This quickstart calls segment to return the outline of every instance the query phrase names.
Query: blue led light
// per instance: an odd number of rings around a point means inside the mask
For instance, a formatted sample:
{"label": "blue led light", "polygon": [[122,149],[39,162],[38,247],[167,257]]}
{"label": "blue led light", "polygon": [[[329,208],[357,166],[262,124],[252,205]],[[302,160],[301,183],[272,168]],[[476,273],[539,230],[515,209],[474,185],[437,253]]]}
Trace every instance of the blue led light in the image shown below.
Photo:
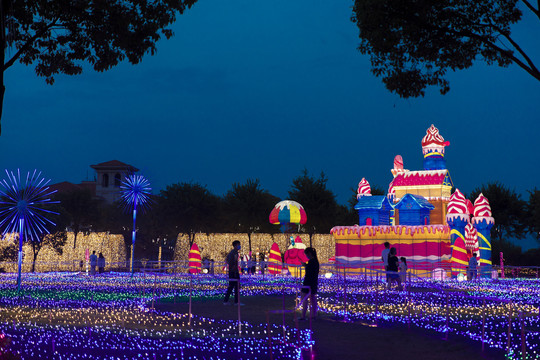
{"label": "blue led light", "polygon": [[121,189],[121,199],[125,206],[133,209],[133,219],[132,242],[132,250],[131,261],[132,277],[134,270],[134,257],[136,237],[136,221],[137,207],[139,206],[143,209],[148,206],[149,200],[149,195],[151,190],[149,181],[144,176],[132,174],[126,177],[122,182],[120,187]]}
{"label": "blue led light", "polygon": [[21,280],[22,252],[22,244],[25,239],[29,239],[33,241],[40,241],[40,236],[48,232],[47,225],[55,225],[52,221],[47,218],[47,215],[58,214],[43,207],[49,204],[58,203],[55,201],[51,201],[49,197],[55,192],[48,187],[50,180],[45,180],[36,169],[32,173],[28,172],[26,178],[21,178],[20,170],[18,168],[16,173],[6,170],[7,178],[1,181],[0,194],[0,226],[3,230],[3,235],[10,233],[19,233],[18,272],[17,286],[20,292]]}

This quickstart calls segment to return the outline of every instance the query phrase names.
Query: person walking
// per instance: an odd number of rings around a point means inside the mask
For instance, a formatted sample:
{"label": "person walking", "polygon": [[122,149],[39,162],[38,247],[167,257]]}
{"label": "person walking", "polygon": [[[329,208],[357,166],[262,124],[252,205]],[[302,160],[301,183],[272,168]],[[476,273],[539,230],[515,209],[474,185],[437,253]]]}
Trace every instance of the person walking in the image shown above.
{"label": "person walking", "polygon": [[468,276],[471,281],[476,279],[477,277],[477,270],[478,262],[476,258],[477,254],[475,253],[474,252],[472,256],[469,260],[468,267]]}
{"label": "person walking", "polygon": [[[305,275],[303,283],[303,286],[309,286],[310,289],[302,288],[302,293],[306,294],[310,291],[309,301],[311,305],[310,316],[312,319],[316,318],[318,309],[317,302],[318,281],[319,269],[319,263],[316,251],[313,247],[309,247],[304,250],[305,255],[308,259],[308,262],[303,264],[305,267]],[[299,320],[306,320],[306,316],[308,299],[305,299],[303,303],[302,316]]]}
{"label": "person walking", "polygon": [[[223,303],[225,305],[229,305],[229,298],[234,288],[235,291],[235,305],[238,305],[239,301],[239,282],[240,276],[238,264],[239,252],[241,245],[240,241],[236,240],[232,244],[233,248],[226,257],[226,261],[228,265],[229,279],[229,285],[227,289]],[[241,306],[245,304],[240,304]]]}
{"label": "person walking", "polygon": [[99,256],[97,260],[97,263],[99,274],[102,274],[104,272],[105,264],[105,259],[102,253],[99,253]]}
{"label": "person walking", "polygon": [[94,250],[92,254],[89,258],[90,262],[91,271],[91,275],[95,275],[96,273],[97,259],[96,251]]}
{"label": "person walking", "polygon": [[390,286],[390,280],[388,272],[388,259],[390,251],[390,244],[389,242],[385,242],[384,245],[385,248],[383,250],[381,256],[382,261],[383,261],[388,287]]}

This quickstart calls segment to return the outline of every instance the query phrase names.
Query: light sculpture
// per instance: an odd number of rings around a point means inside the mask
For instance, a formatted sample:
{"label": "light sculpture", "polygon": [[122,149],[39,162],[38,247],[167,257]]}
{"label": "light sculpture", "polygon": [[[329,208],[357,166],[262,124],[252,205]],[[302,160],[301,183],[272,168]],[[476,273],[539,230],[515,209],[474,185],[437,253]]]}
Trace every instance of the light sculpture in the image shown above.
{"label": "light sculpture", "polygon": [[43,207],[49,204],[58,203],[57,201],[51,201],[50,196],[55,192],[48,187],[50,180],[45,180],[37,170],[32,173],[28,172],[26,178],[21,178],[20,170],[18,169],[16,173],[6,170],[7,178],[1,181],[0,194],[0,226],[3,230],[3,235],[10,233],[19,233],[18,269],[17,286],[19,292],[21,287],[22,247],[25,238],[39,240],[41,235],[49,232],[47,225],[56,225],[46,216],[57,213]]}
{"label": "light sculpture", "polygon": [[122,182],[120,187],[121,189],[121,199],[127,208],[133,208],[133,219],[132,242],[131,265],[131,275],[133,278],[134,270],[134,257],[136,237],[136,221],[137,209],[138,205],[143,210],[149,203],[149,197],[151,189],[149,181],[143,175],[133,175],[127,176]]}

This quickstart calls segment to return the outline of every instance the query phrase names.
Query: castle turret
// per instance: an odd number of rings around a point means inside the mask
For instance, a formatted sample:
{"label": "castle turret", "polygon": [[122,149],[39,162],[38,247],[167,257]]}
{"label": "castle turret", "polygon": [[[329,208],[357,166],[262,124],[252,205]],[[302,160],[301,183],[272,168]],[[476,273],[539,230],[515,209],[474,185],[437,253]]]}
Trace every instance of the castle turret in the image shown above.
{"label": "castle turret", "polygon": [[490,277],[492,268],[491,255],[491,245],[490,230],[494,224],[494,220],[488,200],[481,193],[474,202],[474,217],[472,218],[472,222],[477,231],[479,245],[480,259],[479,261],[480,265],[480,274],[484,277]]}
{"label": "castle turret", "polygon": [[447,209],[446,220],[451,229],[451,254],[452,276],[457,276],[458,273],[464,273],[468,262],[467,253],[465,243],[465,228],[469,221],[469,214],[467,209],[466,200],[463,194],[457,189],[456,189],[450,198]]}
{"label": "castle turret", "polygon": [[430,128],[427,129],[426,134],[422,140],[422,149],[424,157],[424,170],[439,170],[446,169],[446,163],[444,158],[445,150],[445,146],[448,146],[450,143],[444,140],[444,138],[439,134],[439,130],[432,124]]}
{"label": "castle turret", "polygon": [[354,208],[358,211],[359,219],[358,225],[363,226],[370,226],[389,225],[391,224],[390,219],[393,207],[387,197],[379,195],[377,196],[372,196],[370,186],[368,182],[364,177],[358,185],[357,197],[358,201]]}
{"label": "castle turret", "polygon": [[472,224],[471,225],[470,223],[466,225],[465,230],[465,245],[467,250],[470,255],[476,254],[476,258],[479,259],[479,247],[478,240],[477,231]]}
{"label": "castle turret", "polygon": [[466,204],[466,200],[463,194],[457,189],[456,189],[450,198],[447,209],[446,221],[451,228],[451,244],[453,245],[458,237],[462,239],[465,243],[465,227],[469,222],[469,213]]}
{"label": "castle turret", "polygon": [[369,182],[364,178],[362,178],[358,185],[357,195],[357,199],[361,198],[363,196],[371,196],[371,188]]}

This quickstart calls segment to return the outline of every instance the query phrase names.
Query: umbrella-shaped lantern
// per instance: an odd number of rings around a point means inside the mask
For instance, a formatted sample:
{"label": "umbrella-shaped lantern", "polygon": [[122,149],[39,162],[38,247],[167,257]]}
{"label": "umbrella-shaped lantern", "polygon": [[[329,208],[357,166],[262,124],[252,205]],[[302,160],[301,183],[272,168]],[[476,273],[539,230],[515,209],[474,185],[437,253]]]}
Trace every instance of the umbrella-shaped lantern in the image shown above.
{"label": "umbrella-shaped lantern", "polygon": [[295,225],[300,224],[305,224],[307,220],[307,217],[304,209],[302,205],[297,202],[290,200],[283,200],[275,205],[269,216],[269,220],[271,224],[281,225],[280,230],[284,233],[292,233],[295,229]]}

